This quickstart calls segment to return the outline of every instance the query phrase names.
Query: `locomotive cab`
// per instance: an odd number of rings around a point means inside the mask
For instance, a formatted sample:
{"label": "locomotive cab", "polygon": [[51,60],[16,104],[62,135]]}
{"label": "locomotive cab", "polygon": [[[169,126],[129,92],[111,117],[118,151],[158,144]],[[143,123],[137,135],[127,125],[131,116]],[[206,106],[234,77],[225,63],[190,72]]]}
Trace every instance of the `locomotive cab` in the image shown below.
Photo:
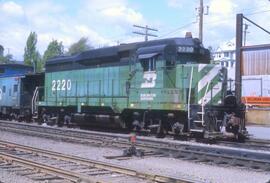
{"label": "locomotive cab", "polygon": [[139,48],[136,53],[137,54],[136,69],[136,74],[131,81],[129,108],[133,117],[129,120],[135,129],[151,128],[159,128],[157,129],[160,133],[175,132],[175,131],[182,132],[186,132],[188,131],[186,106],[188,93],[187,76],[191,69],[190,64],[186,65],[186,63],[193,63],[208,62],[205,60],[197,60],[198,58],[194,55],[201,55],[197,51],[201,49],[195,46],[187,46],[175,44],[164,44],[156,46],[151,46]]}

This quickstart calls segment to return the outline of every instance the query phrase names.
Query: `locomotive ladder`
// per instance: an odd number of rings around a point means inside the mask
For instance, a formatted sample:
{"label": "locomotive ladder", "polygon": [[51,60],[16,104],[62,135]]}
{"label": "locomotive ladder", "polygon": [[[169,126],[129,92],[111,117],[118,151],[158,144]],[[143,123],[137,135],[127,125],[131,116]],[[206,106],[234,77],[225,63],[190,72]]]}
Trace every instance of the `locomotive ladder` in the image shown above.
{"label": "locomotive ladder", "polygon": [[[195,120],[192,120],[191,115],[191,109],[190,105],[191,101],[191,92],[193,76],[193,68],[192,66],[191,70],[189,86],[188,101],[188,110],[187,108],[188,116],[188,129],[190,132],[201,133],[205,130],[203,129],[205,125],[204,119],[205,111],[205,106],[207,102],[206,101],[206,96],[209,89],[209,86],[211,82],[207,82],[207,84],[205,92],[200,106],[201,110],[202,111],[196,111],[197,115],[196,116],[200,119]],[[193,123],[197,123],[201,125],[201,127],[199,128],[191,128],[191,121],[193,121]],[[199,117],[200,115],[200,118]]]}
{"label": "locomotive ladder", "polygon": [[201,123],[202,126],[205,126],[204,119],[205,112],[206,98],[207,92],[209,88],[210,82],[208,82],[207,85],[206,89],[202,102],[201,107],[201,111],[197,112],[198,115],[201,115],[201,119],[200,117],[201,120],[194,120],[195,123]]}
{"label": "locomotive ladder", "polygon": [[202,133],[204,132],[204,128],[205,124],[204,119],[205,112],[206,98],[207,92],[209,88],[210,82],[207,83],[207,84],[205,93],[203,97],[201,105],[200,104],[201,111],[197,111],[196,113],[196,117],[200,119],[194,120],[193,121],[193,122],[201,125],[201,127],[196,127],[192,129],[190,129],[190,132],[198,133]]}

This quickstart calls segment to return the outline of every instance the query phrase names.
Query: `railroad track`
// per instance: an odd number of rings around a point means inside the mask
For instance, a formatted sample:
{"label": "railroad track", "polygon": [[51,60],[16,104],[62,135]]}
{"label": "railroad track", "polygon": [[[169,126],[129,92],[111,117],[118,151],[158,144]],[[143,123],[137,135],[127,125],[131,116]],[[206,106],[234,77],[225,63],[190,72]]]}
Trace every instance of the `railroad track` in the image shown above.
{"label": "railroad track", "polygon": [[190,180],[186,178],[165,177],[167,176],[149,174],[111,164],[93,160],[86,159],[74,156],[71,156],[55,152],[35,148],[4,141],[0,141],[0,169],[4,169],[18,173],[20,175],[27,176],[36,181],[43,181],[48,180],[58,182],[107,182],[156,182],[163,183],[167,182],[182,183],[189,183],[198,182],[198,180]]}
{"label": "railroad track", "polygon": [[218,166],[233,167],[246,168],[254,170],[265,171],[270,172],[270,152],[262,151],[258,151],[239,148],[220,146],[215,145],[197,144],[193,144],[183,143],[179,142],[169,143],[165,140],[159,139],[160,140],[154,139],[148,140],[143,140],[144,144],[150,143],[152,147],[154,147],[164,154],[167,154],[167,156],[171,156],[175,158],[179,158],[185,160],[207,163],[212,164],[217,164]]}
{"label": "railroad track", "polygon": [[100,147],[124,148],[130,147],[129,136],[127,135],[104,133],[103,133],[73,129],[46,127],[38,125],[29,124],[21,123],[6,121],[0,121],[0,130],[13,132],[15,133],[32,136],[57,140],[60,140],[66,142],[77,143]]}
{"label": "railroad track", "polygon": [[247,149],[256,150],[266,151],[270,152],[270,140],[254,139],[249,139],[245,140],[245,143],[230,142],[230,141],[219,140],[214,144],[219,145],[231,147]]}
{"label": "railroad track", "polygon": [[[91,131],[81,130],[77,129],[59,128],[49,127],[51,126],[44,127],[39,125],[22,123],[13,122],[0,120],[0,128],[10,130],[17,131],[14,129],[20,129],[19,133],[27,133],[31,132],[34,136],[47,137],[51,138],[51,135],[55,135],[53,137],[61,140],[70,141],[74,141],[82,143],[102,145],[108,145],[112,144],[113,146],[117,145],[120,147],[125,147],[130,144],[128,143],[129,135],[125,134],[121,134]],[[218,140],[213,143],[215,145],[219,145],[247,149],[255,150],[270,151],[270,140],[254,139],[247,139],[245,143],[240,143],[222,140]],[[192,142],[206,143],[207,144],[210,142],[206,141],[198,141],[191,139]],[[67,133],[71,137],[69,138],[67,137]],[[172,136],[169,140],[173,140]]]}
{"label": "railroad track", "polygon": [[[262,151],[257,151],[243,148],[238,144],[233,143],[233,145],[238,145],[237,148],[233,147],[226,147],[228,144],[226,146],[210,145],[194,143],[174,141],[163,139],[156,139],[145,137],[137,137],[137,147],[145,150],[154,151],[161,153],[166,156],[178,158],[190,161],[201,162],[213,164],[217,164],[220,166],[229,166],[245,168],[250,168],[255,170],[266,171],[270,171],[270,152]],[[120,147],[125,148],[130,146],[128,139],[129,135],[104,133],[87,131],[58,128],[46,128],[39,126],[14,123],[10,122],[4,123],[0,122],[0,128],[16,132],[40,136],[50,138],[54,137],[62,140],[80,143],[89,143],[93,145],[103,146]],[[23,129],[14,129],[19,127]],[[267,145],[266,141],[263,145]],[[256,141],[251,142],[256,144]],[[264,142],[258,141],[262,144]]]}
{"label": "railroad track", "polygon": [[[0,128],[7,130],[16,132],[20,133],[29,134],[29,133],[34,136],[38,136],[48,138],[53,138],[66,141],[82,143],[83,144],[88,144],[100,146],[109,146],[116,147],[114,146],[126,148],[130,145],[129,141],[129,135],[123,134],[106,133],[102,132],[89,131],[63,128],[45,127],[38,125],[29,124],[12,122],[8,121],[0,121]],[[236,148],[255,150],[270,151],[270,140],[254,139],[249,139],[244,143],[240,143],[221,140],[217,140],[213,145],[218,145]],[[165,145],[174,146],[175,142],[172,137],[170,139],[173,143],[166,144],[162,143]],[[141,137],[145,142],[149,141],[151,144],[151,138],[147,138]],[[207,142],[202,142],[207,144],[209,142],[205,141]],[[190,141],[195,142],[194,139]],[[140,139],[140,137],[137,138]]]}

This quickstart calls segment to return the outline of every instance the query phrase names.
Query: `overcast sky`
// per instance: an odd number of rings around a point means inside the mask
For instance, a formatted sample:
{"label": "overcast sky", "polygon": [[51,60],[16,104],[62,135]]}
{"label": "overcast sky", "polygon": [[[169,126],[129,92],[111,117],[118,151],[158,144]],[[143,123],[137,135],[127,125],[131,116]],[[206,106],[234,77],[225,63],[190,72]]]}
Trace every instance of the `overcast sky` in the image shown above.
{"label": "overcast sky", "polygon": [[[22,60],[26,41],[30,31],[35,31],[38,35],[38,50],[42,55],[50,41],[54,39],[62,41],[66,49],[73,43],[83,36],[88,37],[91,44],[95,47],[135,41],[143,41],[143,37],[131,33],[136,29],[132,27],[133,24],[144,25],[148,25],[159,30],[156,34],[161,38],[174,37],[183,37],[187,31],[191,31],[194,37],[198,37],[198,22],[196,22],[196,17],[197,13],[195,9],[199,4],[199,0],[94,0],[26,0],[0,0],[0,44],[6,48],[6,54],[8,50],[14,55],[15,59]],[[211,46],[215,48],[228,42],[233,42],[235,38],[235,18],[237,13],[242,13],[247,17],[270,30],[270,0],[204,0],[205,6],[209,6],[209,11],[208,15],[204,16],[204,44],[206,47]],[[248,44],[270,43],[270,36],[251,25],[248,30],[247,39]]]}

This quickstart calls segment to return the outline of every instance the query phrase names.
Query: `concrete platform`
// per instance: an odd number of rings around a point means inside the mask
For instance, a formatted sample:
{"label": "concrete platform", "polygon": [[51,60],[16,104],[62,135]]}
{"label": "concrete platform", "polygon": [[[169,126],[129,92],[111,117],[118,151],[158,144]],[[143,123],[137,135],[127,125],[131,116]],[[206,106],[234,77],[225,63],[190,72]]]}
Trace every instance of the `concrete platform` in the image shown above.
{"label": "concrete platform", "polygon": [[246,114],[246,118],[247,124],[251,124],[262,125],[269,126],[270,128],[270,108],[249,108],[248,110],[247,108]]}
{"label": "concrete platform", "polygon": [[265,127],[267,126],[255,125],[248,125],[247,128],[249,134],[253,136],[251,137],[262,139],[269,139],[270,141],[270,126]]}

